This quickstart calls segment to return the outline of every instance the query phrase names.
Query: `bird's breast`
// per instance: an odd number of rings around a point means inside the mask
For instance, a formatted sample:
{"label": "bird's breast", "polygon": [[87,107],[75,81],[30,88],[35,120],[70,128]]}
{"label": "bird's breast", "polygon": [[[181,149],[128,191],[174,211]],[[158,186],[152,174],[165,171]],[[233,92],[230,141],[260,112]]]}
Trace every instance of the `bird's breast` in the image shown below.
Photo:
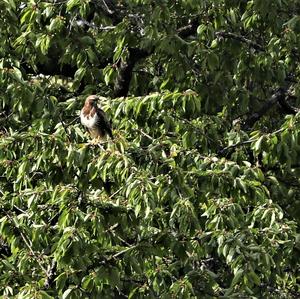
{"label": "bird's breast", "polygon": [[99,118],[97,114],[98,113],[94,113],[92,117],[90,113],[86,114],[82,111],[81,112],[80,117],[82,125],[86,126],[88,128],[92,128],[96,126],[99,119]]}

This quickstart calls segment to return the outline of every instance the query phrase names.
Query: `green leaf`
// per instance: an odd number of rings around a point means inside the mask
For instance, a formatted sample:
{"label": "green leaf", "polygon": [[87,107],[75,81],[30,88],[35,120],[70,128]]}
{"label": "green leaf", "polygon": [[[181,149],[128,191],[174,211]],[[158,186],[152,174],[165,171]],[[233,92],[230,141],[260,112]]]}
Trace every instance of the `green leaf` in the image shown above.
{"label": "green leaf", "polygon": [[67,5],[67,10],[70,11],[76,6],[78,6],[82,3],[81,2],[80,0],[68,0]]}
{"label": "green leaf", "polygon": [[56,288],[60,290],[64,289],[67,279],[68,278],[66,273],[64,272],[62,273],[55,279],[56,283]]}
{"label": "green leaf", "polygon": [[82,67],[80,68],[75,72],[74,79],[80,82],[83,78],[86,73],[86,68]]}
{"label": "green leaf", "polygon": [[232,287],[239,283],[240,282],[242,277],[244,273],[244,270],[243,269],[239,269],[235,272],[234,277],[231,283],[231,287]]}
{"label": "green leaf", "polygon": [[264,141],[265,136],[264,135],[260,137],[254,144],[254,149],[257,153],[258,152],[261,150],[263,139]]}
{"label": "green leaf", "polygon": [[62,299],[66,299],[70,297],[71,293],[73,290],[74,289],[70,288],[66,290],[65,290],[62,296]]}
{"label": "green leaf", "polygon": [[39,295],[40,294],[42,299],[52,299],[55,297],[53,297],[48,294],[46,293],[48,292],[43,291],[39,291]]}

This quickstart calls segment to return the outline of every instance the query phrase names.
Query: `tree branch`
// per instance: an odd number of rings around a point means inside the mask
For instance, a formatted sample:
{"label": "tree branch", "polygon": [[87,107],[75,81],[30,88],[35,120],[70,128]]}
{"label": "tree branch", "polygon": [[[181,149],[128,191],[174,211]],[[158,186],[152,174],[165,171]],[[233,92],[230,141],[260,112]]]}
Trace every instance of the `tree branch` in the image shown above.
{"label": "tree branch", "polygon": [[44,284],[45,288],[50,288],[52,284],[54,281],[56,272],[57,264],[55,260],[53,258],[51,266],[48,268],[47,272],[47,276]]}
{"label": "tree branch", "polygon": [[[240,141],[234,144],[228,146],[222,149],[218,152],[218,155],[222,155],[226,152],[231,149],[233,149],[237,147],[250,144],[254,142],[258,141],[261,136],[260,137],[254,138],[248,139],[250,140]],[[282,128],[279,129],[271,133],[267,134],[266,135],[266,136],[270,136],[275,135],[285,130]]]}
{"label": "tree branch", "polygon": [[177,29],[177,33],[179,37],[184,38],[186,38],[196,33],[197,32],[197,28],[199,24],[199,23],[198,19],[196,19],[192,21],[187,25]]}
{"label": "tree branch", "polygon": [[278,102],[284,100],[285,96],[286,90],[282,88],[279,88],[264,104],[259,111],[256,112],[251,115],[245,122],[243,126],[244,131],[245,130],[249,129],[264,115]]}
{"label": "tree branch", "polygon": [[60,64],[57,57],[53,57],[53,59],[49,55],[48,59],[50,60],[46,63],[42,64],[37,64],[36,66],[36,70],[35,70],[29,65],[25,62],[21,64],[21,68],[27,73],[25,74],[32,74],[37,75],[41,74],[51,76],[59,75],[61,76],[68,77],[72,78],[76,72],[77,68],[68,64]]}
{"label": "tree branch", "polygon": [[128,93],[132,76],[134,66],[135,66],[138,61],[145,58],[150,55],[154,51],[148,51],[136,48],[129,48],[129,58],[125,61],[121,61],[114,87],[114,96],[117,97],[122,97],[122,96],[126,97]]}
{"label": "tree branch", "polygon": [[244,36],[229,32],[221,31],[215,33],[217,37],[225,38],[229,38],[234,39],[241,42],[246,44],[250,47],[256,50],[261,51],[265,51],[264,47],[251,40],[244,37]]}
{"label": "tree branch", "polygon": [[294,96],[287,94],[288,95],[284,97],[280,97],[278,102],[283,109],[285,113],[290,114],[295,114],[300,111],[300,109],[295,107],[294,107],[288,103],[288,100],[292,98]]}

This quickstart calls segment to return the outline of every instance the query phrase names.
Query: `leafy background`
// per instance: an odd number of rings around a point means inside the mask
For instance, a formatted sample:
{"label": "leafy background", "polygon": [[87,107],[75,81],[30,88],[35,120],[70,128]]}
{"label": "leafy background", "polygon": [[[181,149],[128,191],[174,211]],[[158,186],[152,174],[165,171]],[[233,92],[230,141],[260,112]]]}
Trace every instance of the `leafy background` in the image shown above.
{"label": "leafy background", "polygon": [[[2,0],[0,20],[0,214],[0,288],[3,298],[149,298],[299,298],[300,212],[299,152],[300,147],[299,98],[299,1],[282,0],[170,1],[131,0],[125,1],[97,0],[39,1]],[[94,146],[77,118],[85,98],[89,94],[100,94],[103,108],[112,120],[116,139]]]}

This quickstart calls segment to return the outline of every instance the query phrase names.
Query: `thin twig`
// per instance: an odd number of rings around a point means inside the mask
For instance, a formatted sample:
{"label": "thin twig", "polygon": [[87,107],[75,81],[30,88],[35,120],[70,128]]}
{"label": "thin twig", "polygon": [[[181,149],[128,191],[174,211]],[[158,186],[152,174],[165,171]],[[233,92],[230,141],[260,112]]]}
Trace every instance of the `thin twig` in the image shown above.
{"label": "thin twig", "polygon": [[66,124],[67,128],[68,127],[77,121],[80,117],[78,115],[77,117],[73,119],[70,123]]}
{"label": "thin twig", "polygon": [[[261,136],[260,137],[251,139],[245,141],[241,141],[234,144],[228,146],[224,148],[219,152],[222,153],[223,153],[228,150],[232,148],[234,148],[236,147],[245,145],[250,144],[259,140]],[[265,135],[265,136],[269,136],[276,135],[276,134],[281,132],[285,129],[282,128],[280,129],[279,129],[271,133]]]}
{"label": "thin twig", "polygon": [[117,223],[115,224],[110,227],[105,231],[106,233],[110,232],[114,237],[118,239],[122,242],[127,246],[132,246],[129,243],[116,234],[114,230],[119,226],[119,223]]}
{"label": "thin twig", "polygon": [[122,255],[127,252],[136,248],[140,245],[138,244],[131,246],[113,255],[111,258],[114,259],[121,255]]}
{"label": "thin twig", "polygon": [[254,138],[256,139],[251,139],[244,141],[240,141],[234,144],[228,146],[222,149],[221,152],[227,151],[228,150],[232,148],[234,148],[240,146],[246,145],[259,140],[259,138]]}
{"label": "thin twig", "polygon": [[68,141],[71,143],[72,142],[68,132],[67,129],[67,127],[66,127],[64,122],[60,115],[58,115],[61,123],[67,136]]}
{"label": "thin twig", "polygon": [[14,208],[25,215],[29,216],[28,215],[28,213],[15,205],[13,205]]}
{"label": "thin twig", "polygon": [[112,14],[115,12],[111,10],[108,6],[105,0],[102,0],[103,3],[108,13],[112,15]]}
{"label": "thin twig", "polygon": [[215,33],[217,37],[228,38],[234,39],[239,41],[248,45],[256,50],[263,51],[263,52],[265,51],[264,47],[251,40],[244,37],[244,36],[229,32],[221,31]]}
{"label": "thin twig", "polygon": [[[47,277],[47,271],[40,261],[40,259],[33,250],[29,240],[27,240],[26,236],[24,234],[17,225],[16,228],[19,231],[20,235],[24,242],[27,247],[31,253],[35,258],[38,264],[42,270],[45,274]],[[7,217],[9,218],[12,223],[14,222],[13,218],[6,212]]]}
{"label": "thin twig", "polygon": [[41,263],[39,259],[40,259],[33,250],[30,243],[29,242],[26,238],[24,234],[22,233],[24,232],[20,232],[20,234],[24,242],[30,251],[32,255],[36,258],[36,260],[40,267],[42,269],[46,276],[47,276],[47,271]]}
{"label": "thin twig", "polygon": [[65,0],[56,2],[56,0],[54,0],[54,1],[50,3],[53,5],[58,5],[63,4],[68,2],[68,0]]}
{"label": "thin twig", "polygon": [[123,187],[120,188],[115,192],[109,196],[109,200],[110,199],[116,195],[121,191],[122,191]]}
{"label": "thin twig", "polygon": [[152,141],[156,140],[155,139],[146,133],[142,130],[138,128],[139,129],[134,129],[138,131],[143,135]]}

